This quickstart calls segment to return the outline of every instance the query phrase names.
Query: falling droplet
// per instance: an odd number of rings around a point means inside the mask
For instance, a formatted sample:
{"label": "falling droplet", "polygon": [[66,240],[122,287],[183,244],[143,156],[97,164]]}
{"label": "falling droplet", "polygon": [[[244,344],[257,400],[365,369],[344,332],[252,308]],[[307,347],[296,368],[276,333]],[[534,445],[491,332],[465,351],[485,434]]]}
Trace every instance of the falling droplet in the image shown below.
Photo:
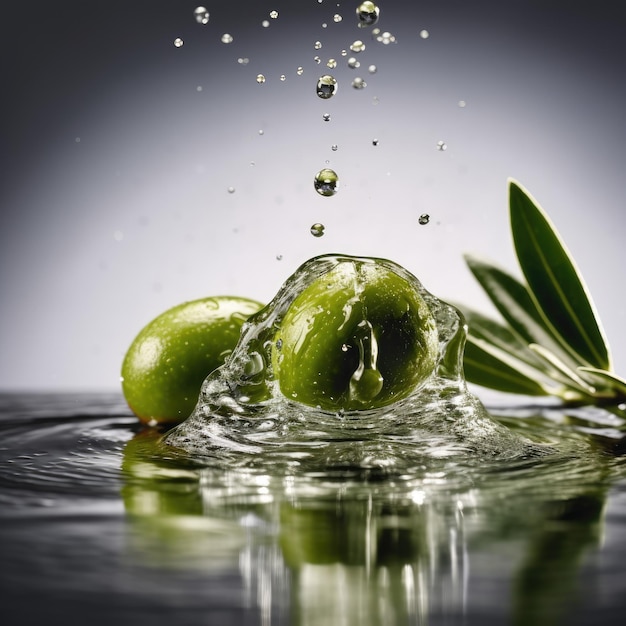
{"label": "falling droplet", "polygon": [[462,108],[466,107],[466,102],[464,100],[460,100],[458,103],[458,105],[461,109]]}
{"label": "falling droplet", "polygon": [[429,36],[429,31],[425,29],[422,29],[419,34],[422,39],[427,39]]}
{"label": "falling droplet", "polygon": [[235,188],[231,186],[227,188],[227,190],[229,194],[233,194],[235,192]]}
{"label": "falling droplet", "polygon": [[379,142],[380,141],[376,138],[372,140],[372,145],[374,146],[378,146]]}
{"label": "falling droplet", "polygon": [[316,55],[314,58],[315,63],[319,65],[321,63],[321,59],[320,57]]}
{"label": "falling droplet", "polygon": [[333,16],[333,20],[336,24],[337,23],[341,22],[343,18],[342,17],[340,14],[336,14]]}
{"label": "falling droplet", "polygon": [[429,214],[425,213],[419,216],[418,223],[421,225],[425,225],[429,223],[430,219],[430,218]]}
{"label": "falling droplet", "polygon": [[203,6],[198,6],[194,11],[194,16],[196,20],[199,24],[206,25],[209,20],[209,11]]}
{"label": "falling droplet", "polygon": [[374,25],[379,19],[380,10],[374,2],[368,1],[363,2],[357,7],[356,12],[359,22],[359,27],[366,27]]}
{"label": "falling droplet", "polygon": [[376,41],[377,41],[385,45],[389,45],[391,43],[395,43],[396,39],[394,35],[387,31],[384,32],[376,36]]}
{"label": "falling droplet", "polygon": [[322,117],[323,121],[327,122],[331,120],[331,115],[328,113],[323,113]]}
{"label": "falling droplet", "polygon": [[447,144],[443,141],[438,141],[437,144],[437,150],[440,151],[445,151],[447,148]]}
{"label": "falling droplet", "polygon": [[302,66],[298,66],[296,72],[299,76],[303,74],[304,70]]}
{"label": "falling droplet", "polygon": [[328,68],[333,69],[335,69],[337,66],[337,62],[334,58],[330,58],[327,62],[326,64]]}
{"label": "falling droplet", "polygon": [[315,223],[311,226],[310,230],[311,234],[315,237],[319,237],[323,236],[325,228],[323,224],[319,223]]}
{"label": "falling droplet", "polygon": [[232,35],[231,35],[228,33],[224,33],[221,38],[221,42],[225,44],[229,44],[232,43],[233,39]]}
{"label": "falling droplet", "polygon": [[331,147],[332,152],[333,151],[337,151],[338,150],[338,146],[337,144],[333,144]]}
{"label": "falling droplet", "polygon": [[178,48],[181,48],[184,44],[183,40],[180,38],[176,38],[173,43],[174,43],[174,46]]}
{"label": "falling droplet", "polygon": [[256,82],[260,84],[261,84],[265,83],[266,79],[264,75],[262,74],[258,74],[256,78]]}
{"label": "falling droplet", "polygon": [[276,10],[272,10],[269,14],[271,19],[277,19],[279,15],[279,12]]}
{"label": "falling droplet", "polygon": [[338,88],[337,81],[332,75],[323,75],[318,79],[316,89],[317,96],[323,99],[328,99],[332,97],[336,93]]}
{"label": "falling droplet", "polygon": [[270,26],[270,22],[268,20],[264,20],[262,21],[262,25],[264,28],[268,28]]}
{"label": "falling droplet", "polygon": [[348,60],[348,66],[353,69],[359,68],[360,66],[360,62],[354,57],[350,57]]}
{"label": "falling droplet", "polygon": [[343,57],[347,56],[347,51],[346,49],[342,49],[341,52],[341,56]]}
{"label": "falling droplet", "polygon": [[352,82],[352,87],[359,90],[364,88],[368,85],[367,84],[361,77],[356,77]]}
{"label": "falling droplet", "polygon": [[244,57],[245,58],[240,57],[239,59],[238,57],[238,63],[242,65],[246,65],[249,63],[249,59]]}
{"label": "falling droplet", "polygon": [[280,76],[280,80],[284,82],[285,80],[286,82],[286,76],[285,74],[281,74]]}
{"label": "falling droplet", "polygon": [[314,44],[314,49],[317,50],[321,49],[322,47],[322,43],[320,41],[316,41]]}
{"label": "falling droplet", "polygon": [[260,135],[264,135],[264,131],[263,129],[259,129],[258,134]]}
{"label": "falling droplet", "polygon": [[324,168],[315,175],[314,182],[314,187],[318,194],[327,197],[333,196],[337,193],[338,177],[335,171],[328,168]]}
{"label": "falling droplet", "polygon": [[276,256],[276,260],[279,261],[281,261],[283,259],[283,255],[281,254],[277,254]]}
{"label": "falling droplet", "polygon": [[197,92],[202,92],[203,88],[202,86],[198,85],[196,88]]}
{"label": "falling droplet", "polygon": [[373,74],[377,72],[377,66],[373,64],[368,67],[369,74]]}
{"label": "falling droplet", "polygon": [[355,53],[359,53],[365,50],[365,44],[360,40],[355,40],[350,46],[350,50]]}

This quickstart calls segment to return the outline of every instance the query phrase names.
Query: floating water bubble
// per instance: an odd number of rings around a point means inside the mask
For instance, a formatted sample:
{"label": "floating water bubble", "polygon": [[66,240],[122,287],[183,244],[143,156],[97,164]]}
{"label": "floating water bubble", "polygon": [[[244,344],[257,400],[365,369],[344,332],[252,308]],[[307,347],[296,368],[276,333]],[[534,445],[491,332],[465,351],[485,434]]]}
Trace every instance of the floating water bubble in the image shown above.
{"label": "floating water bubble", "polygon": [[316,55],[314,58],[314,60],[316,64],[320,64],[321,63],[321,59],[320,57]]}
{"label": "floating water bubble", "polygon": [[302,66],[298,66],[296,72],[299,76],[303,74],[304,70]]}
{"label": "floating water bubble", "polygon": [[196,88],[197,92],[202,92],[203,88],[202,86],[198,85]]}
{"label": "floating water bubble", "polygon": [[350,50],[355,53],[359,53],[365,50],[365,44],[360,40],[355,40],[350,46]]}
{"label": "floating water bubble", "polygon": [[331,75],[323,75],[318,79],[316,87],[316,92],[318,96],[323,99],[328,99],[335,95],[338,89],[337,80]]}
{"label": "floating water bubble", "polygon": [[262,21],[262,25],[264,28],[268,28],[270,26],[270,22],[268,20],[264,20]]}
{"label": "floating water bubble", "polygon": [[374,28],[373,30],[372,28],[371,35],[372,39],[377,40],[381,32],[380,28]]}
{"label": "floating water bubble", "polygon": [[353,88],[359,90],[364,88],[368,85],[367,84],[361,77],[356,77],[351,83]]}
{"label": "floating water bubble", "polygon": [[245,57],[239,57],[237,61],[238,61],[239,64],[243,65],[247,65],[249,62],[249,58]]}
{"label": "floating water bubble", "polygon": [[209,20],[209,11],[203,6],[198,6],[194,11],[194,16],[197,22],[203,25],[207,24]]}
{"label": "floating water bubble", "polygon": [[379,140],[376,138],[372,140],[372,144],[373,146],[377,146],[379,144]]}
{"label": "floating water bubble", "polygon": [[387,31],[384,32],[379,34],[376,38],[377,41],[385,45],[396,42],[396,40],[395,36],[391,33]]}
{"label": "floating water bubble", "polygon": [[329,168],[324,168],[317,173],[314,179],[314,187],[318,194],[327,197],[333,196],[337,193],[338,181],[338,176],[336,172]]}
{"label": "floating water bubble", "polygon": [[328,113],[323,113],[322,117],[323,121],[327,122],[331,120],[331,115]]}
{"label": "floating water bubble", "polygon": [[286,82],[286,76],[285,74],[281,74],[280,76],[280,80],[284,82],[285,80]]}
{"label": "floating water bubble", "polygon": [[311,226],[310,231],[313,236],[318,238],[324,235],[325,226],[321,223],[315,223]]}
{"label": "floating water bubble", "polygon": [[260,135],[264,135],[264,131],[263,129],[259,129],[258,134]]}
{"label": "floating water bubble", "polygon": [[422,29],[419,34],[422,39],[427,39],[429,36],[429,31],[425,29]]}
{"label": "floating water bubble", "polygon": [[337,62],[334,58],[330,58],[327,62],[326,64],[328,68],[333,69],[335,69],[337,66]]}
{"label": "floating water bubble", "polygon": [[347,51],[346,49],[342,49],[340,54],[341,54],[342,58],[343,57],[347,56]]}
{"label": "floating water bubble", "polygon": [[363,2],[357,7],[356,12],[359,22],[359,27],[366,27],[374,25],[379,19],[380,10],[374,2],[368,1]]}
{"label": "floating water bubble", "polygon": [[262,74],[258,74],[256,78],[256,82],[260,84],[261,84],[265,83],[266,79],[264,75]]}
{"label": "floating water bubble", "polygon": [[314,44],[314,49],[317,50],[321,49],[322,47],[322,43],[320,41],[316,41]]}
{"label": "floating water bubble", "polygon": [[229,44],[233,42],[233,37],[232,35],[228,33],[224,33],[221,37],[221,42],[225,44]]}
{"label": "floating water bubble", "polygon": [[462,108],[466,107],[466,101],[462,100],[461,99],[458,103],[458,105],[461,109]]}
{"label": "floating water bubble", "polygon": [[333,20],[336,24],[337,23],[341,22],[343,18],[342,17],[340,14],[336,14],[333,16]]}
{"label": "floating water bubble", "polygon": [[325,29],[328,26],[327,23],[323,23],[322,22],[321,27]]}
{"label": "floating water bubble", "polygon": [[277,19],[279,15],[279,12],[276,10],[272,10],[269,14],[271,19]]}
{"label": "floating water bubble", "polygon": [[229,186],[227,190],[229,194],[233,194],[235,192],[235,188],[231,186]]}
{"label": "floating water bubble", "polygon": [[348,60],[348,66],[351,68],[355,69],[360,67],[360,62],[354,57],[350,57]]}
{"label": "floating water bubble", "polygon": [[182,38],[176,38],[173,43],[175,47],[180,48],[184,45],[184,40],[183,42]]}
{"label": "floating water bubble", "polygon": [[423,214],[419,216],[418,223],[421,225],[425,225],[429,223],[430,219],[430,215],[426,213]]}
{"label": "floating water bubble", "polygon": [[333,144],[331,147],[332,152],[333,151],[337,151],[338,150],[338,146],[337,144]]}
{"label": "floating water bubble", "polygon": [[371,74],[373,74],[377,72],[377,66],[373,64],[371,64],[368,68],[368,72]]}
{"label": "floating water bubble", "polygon": [[440,151],[445,151],[447,148],[447,144],[443,141],[438,141],[437,144],[437,150]]}
{"label": "floating water bubble", "polygon": [[281,261],[283,259],[283,255],[281,254],[277,254],[276,256],[276,260],[279,261]]}

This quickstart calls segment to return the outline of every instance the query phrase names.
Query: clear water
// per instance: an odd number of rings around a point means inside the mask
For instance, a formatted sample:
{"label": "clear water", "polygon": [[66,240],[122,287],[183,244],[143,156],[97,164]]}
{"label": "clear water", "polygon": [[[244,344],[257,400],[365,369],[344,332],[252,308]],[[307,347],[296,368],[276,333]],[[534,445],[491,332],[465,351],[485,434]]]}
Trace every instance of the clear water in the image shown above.
{"label": "clear water", "polygon": [[586,409],[563,411],[553,407],[490,407],[500,423],[536,440],[551,442],[561,452],[543,457],[458,462],[457,458],[431,460],[397,475],[371,471],[289,472],[286,466],[230,464],[215,457],[183,456],[159,444],[163,432],[138,425],[118,395],[73,395],[15,394],[0,396],[0,589],[4,624],[360,624],[623,624],[626,584],[626,468],[621,420],[608,412]]}

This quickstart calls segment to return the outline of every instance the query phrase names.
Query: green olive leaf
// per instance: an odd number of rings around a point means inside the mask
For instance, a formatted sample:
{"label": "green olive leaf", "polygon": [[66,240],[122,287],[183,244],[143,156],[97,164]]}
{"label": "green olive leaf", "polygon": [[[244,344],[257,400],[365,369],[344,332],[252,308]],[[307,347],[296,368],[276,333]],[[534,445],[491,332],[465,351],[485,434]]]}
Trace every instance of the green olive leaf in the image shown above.
{"label": "green olive leaf", "polygon": [[511,228],[517,257],[533,298],[553,334],[582,359],[581,365],[590,365],[602,370],[611,370],[611,358],[601,325],[585,284],[572,258],[547,214],[519,183],[509,179],[509,204]]}
{"label": "green olive leaf", "polygon": [[[501,350],[485,341],[469,336],[466,345],[464,357],[464,372],[467,381],[485,387],[505,392],[525,395],[540,396],[550,395],[553,391],[547,389],[535,379],[532,369],[522,362],[518,362],[506,350]],[[522,373],[519,369],[525,369],[529,375]],[[540,372],[536,372],[538,377],[541,376]]]}
{"label": "green olive leaf", "polygon": [[582,373],[586,374],[597,381],[598,386],[607,388],[620,397],[626,397],[626,380],[608,371],[600,369],[587,367],[581,367],[577,369]]}

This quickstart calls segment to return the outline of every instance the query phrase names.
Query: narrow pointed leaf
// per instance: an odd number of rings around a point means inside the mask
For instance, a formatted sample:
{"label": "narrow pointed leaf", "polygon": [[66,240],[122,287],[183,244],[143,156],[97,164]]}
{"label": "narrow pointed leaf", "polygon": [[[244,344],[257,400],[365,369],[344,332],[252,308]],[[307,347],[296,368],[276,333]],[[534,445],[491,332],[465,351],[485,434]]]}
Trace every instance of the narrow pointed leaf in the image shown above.
{"label": "narrow pointed leaf", "polygon": [[526,286],[505,271],[472,255],[465,255],[466,264],[504,319],[526,344],[536,343],[551,351],[572,368],[582,364],[579,360],[575,359],[564,347],[558,337],[549,326],[540,312],[531,294]]}
{"label": "narrow pointed leaf", "polygon": [[464,361],[464,372],[467,381],[485,387],[505,392],[525,395],[540,396],[548,395],[548,391],[535,380],[523,374],[518,370],[504,362],[487,349],[484,343],[469,338],[465,348]]}
{"label": "narrow pointed leaf", "polygon": [[509,183],[509,201],[511,228],[517,256],[530,290],[539,308],[554,331],[567,345],[589,364],[603,370],[610,370],[610,355],[598,317],[583,280],[570,255],[555,228],[546,214],[525,189],[511,179]]}
{"label": "narrow pointed leaf", "polygon": [[599,385],[601,385],[614,391],[617,396],[621,399],[626,398],[626,380],[610,372],[596,368],[582,367],[579,370],[591,376],[597,380]]}
{"label": "narrow pointed leaf", "polygon": [[[595,392],[595,388],[585,380],[575,371],[570,368],[565,364],[555,355],[543,347],[537,344],[530,344],[529,348],[538,355],[541,359],[545,361],[546,365],[555,369],[565,380],[567,385],[585,395],[592,396]],[[578,371],[583,368],[577,368]]]}

